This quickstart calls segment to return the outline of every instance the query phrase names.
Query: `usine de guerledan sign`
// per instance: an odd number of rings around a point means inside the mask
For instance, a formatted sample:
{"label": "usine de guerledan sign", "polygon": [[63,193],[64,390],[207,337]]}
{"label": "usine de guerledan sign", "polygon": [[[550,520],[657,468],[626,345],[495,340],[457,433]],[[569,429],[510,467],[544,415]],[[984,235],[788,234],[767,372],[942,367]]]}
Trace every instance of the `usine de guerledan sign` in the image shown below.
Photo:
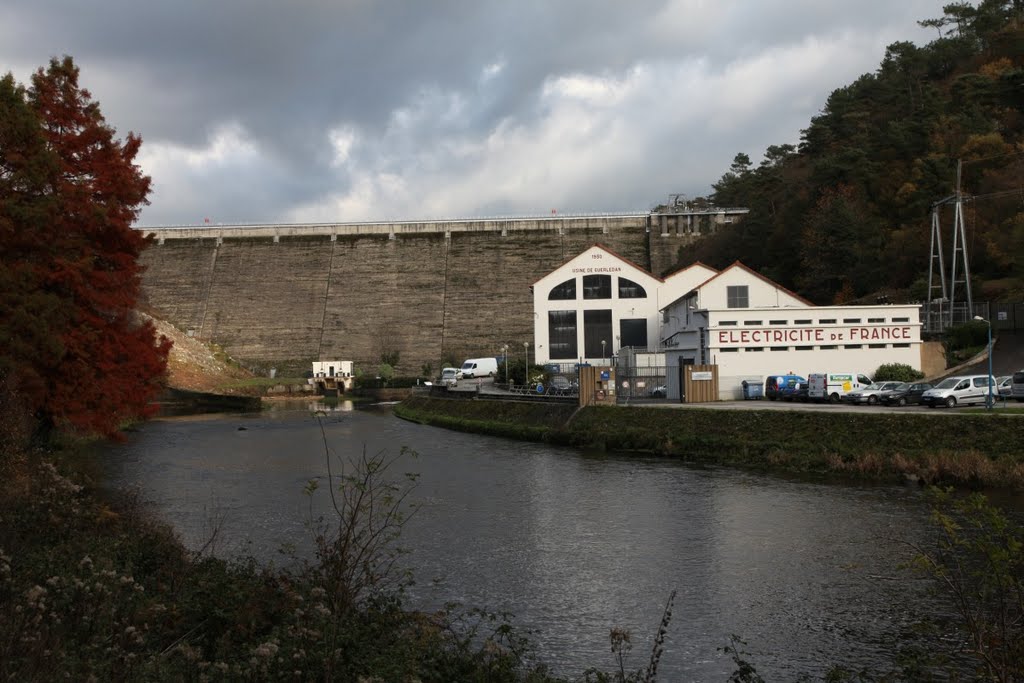
{"label": "usine de guerledan sign", "polygon": [[870,327],[826,328],[793,328],[773,329],[769,328],[753,329],[719,330],[715,331],[718,346],[773,344],[825,344],[876,343],[890,342],[903,343],[914,341],[911,326],[874,326]]}

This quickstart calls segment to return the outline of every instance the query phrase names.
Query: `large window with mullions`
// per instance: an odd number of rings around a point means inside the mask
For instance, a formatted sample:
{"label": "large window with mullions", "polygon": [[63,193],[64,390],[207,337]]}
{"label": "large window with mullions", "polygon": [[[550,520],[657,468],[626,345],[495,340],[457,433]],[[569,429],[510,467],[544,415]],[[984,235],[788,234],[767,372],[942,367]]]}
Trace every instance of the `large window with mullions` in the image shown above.
{"label": "large window with mullions", "polygon": [[549,294],[548,300],[574,300],[576,297],[576,278],[562,282],[562,283],[552,288]]}
{"label": "large window with mullions", "polygon": [[554,360],[576,359],[578,350],[577,337],[577,312],[573,310],[556,310],[548,312],[548,345],[550,358]]}
{"label": "large window with mullions", "polygon": [[[612,310],[584,310],[584,333],[585,357],[593,359],[607,357],[613,353]],[[606,342],[603,346],[602,341]]]}
{"label": "large window with mullions", "polygon": [[646,292],[643,286],[633,281],[623,277],[618,277],[618,297],[621,299],[642,298],[646,298]]}
{"label": "large window with mullions", "polygon": [[583,298],[588,300],[597,299],[612,299],[611,279],[611,275],[585,275],[583,278]]}

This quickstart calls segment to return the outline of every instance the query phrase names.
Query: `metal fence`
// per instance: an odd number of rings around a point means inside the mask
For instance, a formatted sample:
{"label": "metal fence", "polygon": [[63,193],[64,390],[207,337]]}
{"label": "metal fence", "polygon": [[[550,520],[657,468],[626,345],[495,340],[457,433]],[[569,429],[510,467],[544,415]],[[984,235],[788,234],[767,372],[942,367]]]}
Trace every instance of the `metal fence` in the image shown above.
{"label": "metal fence", "polygon": [[1016,332],[1024,329],[1024,303],[1010,303],[976,302],[970,307],[964,302],[957,303],[950,307],[949,303],[944,301],[936,301],[922,305],[922,320],[925,332],[940,333],[951,327],[964,324],[978,317],[991,322],[994,334],[1000,331]]}

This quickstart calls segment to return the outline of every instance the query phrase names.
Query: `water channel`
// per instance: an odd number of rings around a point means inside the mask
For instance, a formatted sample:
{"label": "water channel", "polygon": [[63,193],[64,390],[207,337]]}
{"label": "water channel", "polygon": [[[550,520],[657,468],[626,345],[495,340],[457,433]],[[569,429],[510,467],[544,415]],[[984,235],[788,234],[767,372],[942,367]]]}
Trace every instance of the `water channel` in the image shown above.
{"label": "water channel", "polygon": [[[330,449],[339,457],[383,449],[396,454],[406,445],[419,453],[402,459],[395,471],[420,474],[414,498],[421,506],[401,536],[417,580],[409,606],[430,609],[451,601],[513,613],[516,626],[532,630],[538,658],[562,675],[577,676],[588,666],[613,669],[607,634],[612,626],[632,631],[634,668],[643,666],[669,592],[679,591],[660,669],[664,680],[724,681],[735,666],[720,649],[734,633],[747,641],[748,658],[768,680],[794,680],[800,672],[819,677],[831,665],[883,667],[920,615],[938,609],[922,582],[898,566],[910,556],[901,539],[920,540],[928,529],[920,492],[914,488],[825,484],[722,469],[697,469],[672,460],[588,453],[442,430],[401,421],[386,409],[354,410],[344,403],[321,418]],[[109,451],[104,459],[113,487],[137,488],[156,514],[174,526],[188,546],[199,547],[219,524],[218,555],[251,555],[268,562],[287,563],[282,545],[309,554],[307,481],[326,475],[320,425],[305,403],[247,416],[211,416],[154,420]],[[317,512],[328,509],[325,490],[313,496]]]}

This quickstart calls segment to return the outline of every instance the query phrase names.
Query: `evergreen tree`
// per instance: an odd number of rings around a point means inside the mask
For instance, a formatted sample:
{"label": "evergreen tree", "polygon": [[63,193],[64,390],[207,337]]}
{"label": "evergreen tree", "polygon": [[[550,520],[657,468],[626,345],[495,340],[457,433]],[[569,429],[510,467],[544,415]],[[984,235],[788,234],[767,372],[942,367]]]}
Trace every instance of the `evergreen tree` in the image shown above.
{"label": "evergreen tree", "polygon": [[19,87],[8,73],[0,83],[0,238],[5,246],[0,263],[2,294],[0,329],[5,342],[0,350],[0,371],[10,375],[44,428],[53,426],[113,436],[124,421],[146,415],[164,371],[170,342],[157,336],[151,323],[138,321],[134,310],[139,294],[141,267],[137,260],[147,240],[131,227],[147,197],[150,181],[134,163],[142,140],[130,133],[124,142],[118,141],[88,91],[78,87],[79,70],[68,56],[33,74],[31,88]]}

